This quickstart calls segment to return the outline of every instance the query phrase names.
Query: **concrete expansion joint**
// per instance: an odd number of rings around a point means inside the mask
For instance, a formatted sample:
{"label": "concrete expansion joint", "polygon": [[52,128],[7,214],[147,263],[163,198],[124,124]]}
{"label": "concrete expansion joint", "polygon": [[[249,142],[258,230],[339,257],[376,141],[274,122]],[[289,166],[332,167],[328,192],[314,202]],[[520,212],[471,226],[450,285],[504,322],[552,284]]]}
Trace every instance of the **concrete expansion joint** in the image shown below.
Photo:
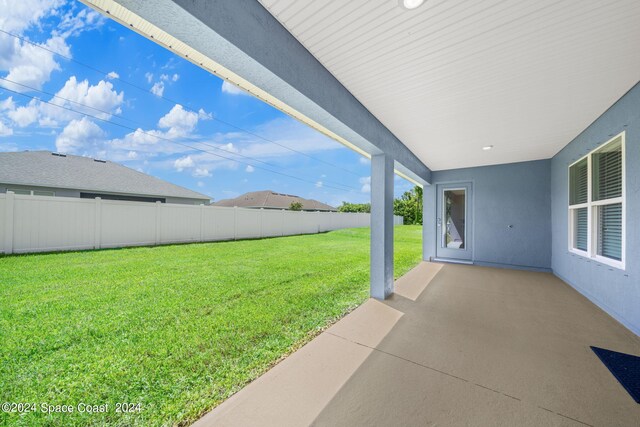
{"label": "concrete expansion joint", "polygon": [[584,422],[568,416],[558,412],[553,411],[544,407],[538,406],[537,407],[539,408],[546,411],[562,417],[573,421],[590,427],[595,427],[592,425]]}
{"label": "concrete expansion joint", "polygon": [[[431,370],[447,376],[482,388],[520,402],[524,402],[522,399],[508,394],[468,380],[466,379],[438,369],[425,365],[386,351],[347,338],[328,331],[323,332],[327,334],[359,346],[399,359],[417,366],[421,368]],[[579,420],[555,411],[536,405],[538,408],[562,417],[587,426],[594,427],[594,426]]]}

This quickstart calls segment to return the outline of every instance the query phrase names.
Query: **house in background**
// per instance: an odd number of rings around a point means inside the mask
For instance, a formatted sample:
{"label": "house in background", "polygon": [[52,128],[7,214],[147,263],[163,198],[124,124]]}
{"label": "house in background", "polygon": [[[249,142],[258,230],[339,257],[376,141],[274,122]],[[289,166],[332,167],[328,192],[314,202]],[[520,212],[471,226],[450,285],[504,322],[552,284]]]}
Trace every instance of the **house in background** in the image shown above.
{"label": "house in background", "polygon": [[337,212],[337,208],[331,206],[313,199],[305,199],[298,196],[279,193],[269,190],[249,192],[232,199],[224,199],[214,203],[215,206],[253,208],[256,209],[262,208],[267,209],[290,209],[291,203],[301,203],[303,211],[312,211]]}
{"label": "house in background", "polygon": [[93,198],[100,197],[107,200],[115,200],[188,204],[209,204],[210,197],[154,177],[113,162],[78,156],[41,151],[0,153],[0,193],[11,191],[16,194],[84,198]]}

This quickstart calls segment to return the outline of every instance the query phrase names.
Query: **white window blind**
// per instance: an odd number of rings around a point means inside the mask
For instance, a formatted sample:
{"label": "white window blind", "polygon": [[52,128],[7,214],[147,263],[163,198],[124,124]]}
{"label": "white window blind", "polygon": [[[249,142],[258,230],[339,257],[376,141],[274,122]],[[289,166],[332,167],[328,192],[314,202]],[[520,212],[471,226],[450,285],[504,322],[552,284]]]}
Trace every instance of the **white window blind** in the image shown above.
{"label": "white window blind", "polygon": [[607,264],[624,269],[624,132],[576,162],[569,167],[569,214],[570,224],[569,249],[582,255],[588,256]]}

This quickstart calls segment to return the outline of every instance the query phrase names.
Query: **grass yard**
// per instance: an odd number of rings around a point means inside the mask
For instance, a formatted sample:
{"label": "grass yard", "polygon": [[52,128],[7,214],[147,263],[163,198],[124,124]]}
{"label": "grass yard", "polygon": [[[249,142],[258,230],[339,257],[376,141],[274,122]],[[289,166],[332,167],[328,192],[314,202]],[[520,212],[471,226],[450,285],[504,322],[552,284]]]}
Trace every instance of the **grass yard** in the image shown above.
{"label": "grass yard", "polygon": [[[0,412],[0,425],[49,426],[111,425],[122,426],[188,425],[267,370],[283,356],[307,342],[323,328],[363,302],[368,296],[369,264],[369,229],[348,229],[323,234],[255,240],[50,254],[0,257],[0,402],[36,403],[36,411],[22,414]],[[396,226],[395,269],[398,278],[421,260],[421,226]],[[109,404],[107,413],[78,413],[77,404]],[[74,413],[43,413],[41,404],[73,406]],[[115,413],[116,403],[140,403],[140,412],[119,413]]]}

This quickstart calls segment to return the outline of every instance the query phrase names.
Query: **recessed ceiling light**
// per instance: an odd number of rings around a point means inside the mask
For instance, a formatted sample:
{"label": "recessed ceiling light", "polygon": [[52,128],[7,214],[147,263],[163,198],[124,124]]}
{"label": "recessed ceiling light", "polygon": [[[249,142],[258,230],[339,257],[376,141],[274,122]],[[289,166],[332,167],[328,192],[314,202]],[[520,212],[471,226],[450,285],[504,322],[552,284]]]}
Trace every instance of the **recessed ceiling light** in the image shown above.
{"label": "recessed ceiling light", "polygon": [[490,145],[482,147],[483,150],[487,151],[492,149],[493,147],[493,145]]}
{"label": "recessed ceiling light", "polygon": [[408,10],[412,10],[417,8],[423,4],[425,0],[399,0],[399,2],[400,6]]}

